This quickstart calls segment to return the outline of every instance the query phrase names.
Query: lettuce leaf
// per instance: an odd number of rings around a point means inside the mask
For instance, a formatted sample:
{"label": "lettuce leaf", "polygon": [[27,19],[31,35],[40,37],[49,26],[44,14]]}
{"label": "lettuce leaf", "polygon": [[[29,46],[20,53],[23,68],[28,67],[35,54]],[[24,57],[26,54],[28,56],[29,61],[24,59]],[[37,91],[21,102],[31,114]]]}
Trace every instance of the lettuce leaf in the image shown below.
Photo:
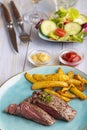
{"label": "lettuce leaf", "polygon": [[57,15],[58,15],[58,17],[62,18],[66,17],[64,18],[70,18],[68,19],[73,20],[79,17],[80,14],[78,10],[73,7],[71,7],[67,9],[61,8],[59,10],[54,13]]}

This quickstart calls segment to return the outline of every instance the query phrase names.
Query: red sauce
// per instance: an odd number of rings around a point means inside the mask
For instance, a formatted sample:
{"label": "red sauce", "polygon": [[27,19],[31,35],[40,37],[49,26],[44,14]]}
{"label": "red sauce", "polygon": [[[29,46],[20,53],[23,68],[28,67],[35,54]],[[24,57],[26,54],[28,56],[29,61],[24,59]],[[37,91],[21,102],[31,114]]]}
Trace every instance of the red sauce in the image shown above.
{"label": "red sauce", "polygon": [[81,60],[81,56],[76,53],[77,52],[71,51],[73,52],[66,52],[66,53],[62,55],[63,60],[64,60],[68,62],[72,62],[71,63],[80,61]]}

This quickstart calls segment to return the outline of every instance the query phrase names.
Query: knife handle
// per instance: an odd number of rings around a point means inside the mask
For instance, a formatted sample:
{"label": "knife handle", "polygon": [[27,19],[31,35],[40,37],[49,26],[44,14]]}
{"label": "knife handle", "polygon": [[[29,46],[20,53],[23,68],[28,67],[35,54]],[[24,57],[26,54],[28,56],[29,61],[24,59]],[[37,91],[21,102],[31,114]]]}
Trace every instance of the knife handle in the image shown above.
{"label": "knife handle", "polygon": [[19,21],[21,18],[20,14],[14,2],[12,1],[10,1],[10,5],[13,12],[13,14],[16,20]]}
{"label": "knife handle", "polygon": [[2,5],[1,3],[1,8],[2,6],[4,16],[7,23],[8,24],[12,23],[12,21],[8,10],[3,3]]}

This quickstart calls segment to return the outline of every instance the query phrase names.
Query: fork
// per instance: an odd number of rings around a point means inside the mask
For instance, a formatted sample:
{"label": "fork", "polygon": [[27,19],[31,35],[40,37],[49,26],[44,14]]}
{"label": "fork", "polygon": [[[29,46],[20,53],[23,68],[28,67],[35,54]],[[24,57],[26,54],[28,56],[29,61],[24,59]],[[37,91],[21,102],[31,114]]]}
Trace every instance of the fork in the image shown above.
{"label": "fork", "polygon": [[24,23],[20,14],[14,2],[12,1],[10,1],[10,4],[13,15],[18,25],[21,30],[21,32],[19,36],[21,41],[24,42],[24,43],[29,41],[30,39],[30,35],[29,34],[25,32],[24,27]]}

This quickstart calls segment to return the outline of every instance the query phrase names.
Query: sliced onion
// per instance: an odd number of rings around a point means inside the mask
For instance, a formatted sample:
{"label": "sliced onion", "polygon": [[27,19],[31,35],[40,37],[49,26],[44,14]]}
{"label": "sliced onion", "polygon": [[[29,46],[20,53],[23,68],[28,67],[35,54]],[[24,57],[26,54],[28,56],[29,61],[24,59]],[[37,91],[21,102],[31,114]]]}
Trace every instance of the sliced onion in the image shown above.
{"label": "sliced onion", "polygon": [[85,23],[81,25],[84,32],[87,32],[87,23]]}
{"label": "sliced onion", "polygon": [[35,26],[36,29],[40,29],[39,28],[41,24],[44,20],[45,19],[41,19]]}

